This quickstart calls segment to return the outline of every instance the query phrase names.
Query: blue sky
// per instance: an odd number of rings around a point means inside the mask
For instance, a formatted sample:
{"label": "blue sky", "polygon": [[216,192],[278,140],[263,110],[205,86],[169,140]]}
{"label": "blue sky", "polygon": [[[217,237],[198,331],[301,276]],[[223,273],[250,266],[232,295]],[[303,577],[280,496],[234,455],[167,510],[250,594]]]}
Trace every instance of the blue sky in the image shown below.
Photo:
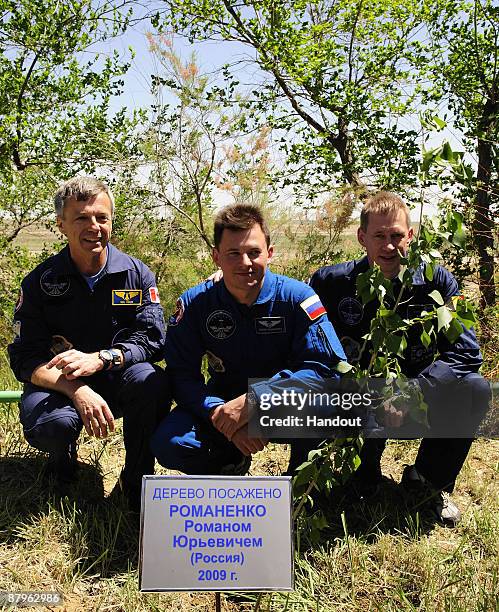
{"label": "blue sky", "polygon": [[[148,48],[147,32],[153,32],[152,27],[145,20],[127,30],[126,34],[107,42],[102,52],[118,50],[123,59],[130,59],[129,46],[134,49],[135,55],[130,69],[125,77],[124,93],[112,101],[112,110],[116,111],[123,107],[130,109],[139,108],[149,108],[154,101],[150,93],[151,75],[156,74],[158,69],[157,63]],[[248,58],[248,49],[239,43],[234,43],[215,41],[210,41],[192,45],[184,38],[177,36],[173,39],[175,50],[185,61],[189,58],[192,52],[196,53],[197,63],[202,73],[211,73],[215,75],[224,64]],[[239,81],[250,83],[256,79],[261,79],[261,74],[255,66],[242,62],[240,68]],[[443,138],[449,139],[453,148],[460,149],[459,140],[448,129],[443,133],[435,134],[435,145],[440,144]],[[427,214],[433,215],[435,211],[426,209]],[[419,216],[413,210],[413,216]],[[413,121],[418,121],[416,116]],[[426,146],[432,146],[431,142]]]}

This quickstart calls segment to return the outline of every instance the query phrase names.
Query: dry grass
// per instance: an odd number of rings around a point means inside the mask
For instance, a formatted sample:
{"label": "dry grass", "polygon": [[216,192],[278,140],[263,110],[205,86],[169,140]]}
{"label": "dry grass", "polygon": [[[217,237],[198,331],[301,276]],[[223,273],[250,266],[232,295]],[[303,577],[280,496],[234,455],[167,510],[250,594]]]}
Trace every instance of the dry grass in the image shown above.
{"label": "dry grass", "polygon": [[14,244],[25,247],[32,253],[40,253],[45,247],[49,247],[62,239],[61,235],[58,231],[54,222],[50,230],[44,223],[37,223],[22,229],[14,241]]}
{"label": "dry grass", "polygon": [[[368,503],[349,504],[339,489],[327,503],[328,526],[321,544],[313,549],[302,546],[295,559],[296,590],[291,594],[265,594],[257,605],[255,593],[241,599],[234,596],[222,596],[222,611],[268,610],[302,612],[377,610],[486,612],[499,609],[498,519],[499,515],[499,440],[476,440],[458,480],[455,497],[465,516],[461,524],[452,531],[433,524],[429,515],[414,500],[406,497],[398,485],[404,464],[413,462],[417,449],[417,442],[390,442],[383,458],[383,471],[388,480],[380,493]],[[44,457],[25,445],[15,405],[0,405],[0,590],[60,591],[64,597],[64,606],[56,609],[77,612],[112,610],[118,612],[173,610],[179,612],[214,611],[213,593],[141,594],[138,590],[138,519],[129,512],[114,488],[123,460],[121,431],[105,442],[82,437],[80,448],[80,473],[78,483],[64,491],[42,477]],[[287,463],[287,447],[273,445],[258,455],[250,471],[254,475],[279,475]],[[18,388],[1,353],[0,358],[0,388]],[[36,249],[48,234],[24,236],[23,242]],[[354,234],[349,232],[346,238],[355,246]]]}
{"label": "dry grass", "polygon": [[[319,547],[313,550],[303,548],[296,556],[296,590],[290,594],[265,594],[259,604],[261,610],[432,610],[494,610],[499,594],[497,557],[499,441],[479,440],[474,445],[458,482],[456,497],[465,514],[462,524],[452,531],[435,525],[402,495],[397,484],[404,463],[412,462],[416,452],[416,442],[390,442],[383,458],[383,470],[388,479],[385,489],[369,504],[346,505],[340,491],[329,501],[329,526]],[[64,492],[41,476],[44,458],[26,446],[18,423],[16,407],[3,405],[0,420],[0,540],[0,582],[2,590],[60,591],[64,597],[64,611],[111,610],[129,612],[154,610],[205,611],[214,610],[214,593],[142,594],[137,589],[138,523],[136,515],[128,512],[120,496],[113,490],[123,459],[121,432],[104,442],[84,437],[80,446],[80,476],[78,482]],[[272,446],[257,456],[251,471],[253,475],[280,474],[287,463],[287,446]],[[256,594],[243,600],[230,596],[222,596],[222,611],[255,610]]]}

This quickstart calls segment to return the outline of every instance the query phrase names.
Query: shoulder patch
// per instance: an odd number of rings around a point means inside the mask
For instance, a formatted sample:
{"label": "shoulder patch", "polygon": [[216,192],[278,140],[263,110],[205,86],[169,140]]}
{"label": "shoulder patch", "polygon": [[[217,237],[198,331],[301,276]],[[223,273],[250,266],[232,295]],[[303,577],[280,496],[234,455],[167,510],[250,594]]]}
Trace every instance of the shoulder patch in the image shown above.
{"label": "shoulder patch", "polygon": [[320,299],[318,295],[314,294],[300,303],[300,307],[304,310],[310,320],[315,320],[327,312],[322,304]]}
{"label": "shoulder patch", "polygon": [[168,327],[172,326],[176,326],[181,320],[184,314],[185,308],[183,300],[180,298],[178,298],[176,304],[176,309],[174,314],[169,317],[168,323]]}
{"label": "shoulder patch", "polygon": [[158,303],[159,305],[160,301],[159,292],[157,287],[150,287],[148,291],[149,291],[149,296],[152,303]]}
{"label": "shoulder patch", "polygon": [[112,291],[112,306],[138,306],[142,305],[142,290],[128,289],[117,289]]}

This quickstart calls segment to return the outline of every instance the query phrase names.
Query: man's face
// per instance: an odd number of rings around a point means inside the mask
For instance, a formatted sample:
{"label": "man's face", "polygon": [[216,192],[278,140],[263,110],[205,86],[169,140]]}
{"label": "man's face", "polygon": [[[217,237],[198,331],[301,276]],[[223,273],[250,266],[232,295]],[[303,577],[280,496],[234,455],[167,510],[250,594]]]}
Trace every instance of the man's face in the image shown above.
{"label": "man's face", "polygon": [[102,192],[86,201],[78,201],[72,197],[65,204],[62,217],[57,217],[57,224],[61,232],[67,237],[72,258],[78,264],[98,259],[102,257],[111,235],[112,225],[112,208],[110,199],[106,193]]}
{"label": "man's face", "polygon": [[267,266],[273,255],[273,246],[267,247],[264,233],[259,225],[255,224],[250,229],[238,231],[224,230],[218,249],[213,249],[213,260],[222,269],[225,285],[231,294],[243,303],[252,303],[256,298],[262,286]]}
{"label": "man's face", "polygon": [[366,250],[370,265],[377,264],[386,278],[394,278],[400,271],[400,254],[405,255],[409,244],[413,236],[413,229],[409,228],[404,211],[400,210],[387,215],[370,213],[366,232],[359,227],[357,236],[360,243]]}

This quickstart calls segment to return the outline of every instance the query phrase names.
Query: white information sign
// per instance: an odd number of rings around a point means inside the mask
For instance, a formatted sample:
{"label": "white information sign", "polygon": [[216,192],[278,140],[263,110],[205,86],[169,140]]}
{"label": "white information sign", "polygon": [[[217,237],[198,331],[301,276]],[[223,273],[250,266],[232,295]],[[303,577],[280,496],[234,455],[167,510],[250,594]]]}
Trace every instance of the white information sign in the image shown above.
{"label": "white information sign", "polygon": [[291,477],[143,476],[140,560],[140,591],[274,591],[293,591],[293,567]]}

